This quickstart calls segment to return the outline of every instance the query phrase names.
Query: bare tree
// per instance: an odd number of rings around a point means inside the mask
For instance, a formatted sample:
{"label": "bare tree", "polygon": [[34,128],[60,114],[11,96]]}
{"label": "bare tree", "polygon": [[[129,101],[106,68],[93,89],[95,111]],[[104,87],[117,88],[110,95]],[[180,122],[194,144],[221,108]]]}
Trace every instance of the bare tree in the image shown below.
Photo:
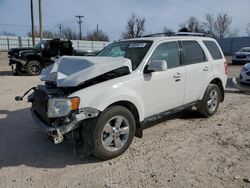
{"label": "bare tree", "polygon": [[164,32],[166,36],[169,36],[174,34],[174,31],[171,29],[164,27],[163,30],[163,34]]}
{"label": "bare tree", "polygon": [[61,32],[62,32],[62,37],[68,40],[74,40],[78,39],[78,34],[73,30],[69,27],[64,27],[66,28],[63,28]]}
{"label": "bare tree", "polygon": [[[52,31],[48,30],[43,30],[43,38],[56,38],[60,36],[56,33]],[[34,33],[35,37],[40,37],[40,34],[38,30],[35,30]],[[28,37],[32,37],[32,33],[30,32],[28,32],[27,35]]]}
{"label": "bare tree", "polygon": [[188,31],[193,32],[204,32],[204,31],[200,22],[196,17],[192,16],[190,16],[184,23],[180,25],[180,28],[186,28]]}
{"label": "bare tree", "polygon": [[205,20],[202,24],[203,29],[204,31],[207,35],[207,36],[211,37],[215,37],[216,36],[214,30],[215,23],[215,19],[213,15],[209,14],[208,13],[205,17]]}
{"label": "bare tree", "polygon": [[248,23],[246,29],[247,35],[250,36],[250,23]]}
{"label": "bare tree", "polygon": [[87,37],[86,35],[86,40],[95,41],[109,41],[109,36],[101,30],[93,30],[95,31],[88,32]]}
{"label": "bare tree", "polygon": [[214,25],[214,30],[216,34],[219,38],[224,38],[226,36],[231,34],[231,31],[230,26],[232,22],[232,18],[226,13],[219,13],[216,18]]}
{"label": "bare tree", "polygon": [[145,18],[141,18],[136,15],[137,14],[132,14],[132,15],[129,19],[127,23],[126,30],[126,31],[122,33],[122,37],[125,39],[130,38],[134,38],[142,36],[145,30],[145,20],[146,22]]}

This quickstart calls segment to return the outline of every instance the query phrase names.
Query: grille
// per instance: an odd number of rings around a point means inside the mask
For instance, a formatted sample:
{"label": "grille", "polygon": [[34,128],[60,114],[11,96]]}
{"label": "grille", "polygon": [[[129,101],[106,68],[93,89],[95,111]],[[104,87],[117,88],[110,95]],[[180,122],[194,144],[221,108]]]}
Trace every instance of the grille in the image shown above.
{"label": "grille", "polygon": [[248,76],[250,76],[250,71],[245,74]]}
{"label": "grille", "polygon": [[246,55],[237,55],[236,58],[241,59],[245,59],[246,57]]}
{"label": "grille", "polygon": [[47,105],[48,97],[46,93],[42,90],[40,89],[36,89],[34,92],[34,102],[32,103],[32,107],[35,112],[37,115],[44,123],[49,124],[49,120],[47,116]]}

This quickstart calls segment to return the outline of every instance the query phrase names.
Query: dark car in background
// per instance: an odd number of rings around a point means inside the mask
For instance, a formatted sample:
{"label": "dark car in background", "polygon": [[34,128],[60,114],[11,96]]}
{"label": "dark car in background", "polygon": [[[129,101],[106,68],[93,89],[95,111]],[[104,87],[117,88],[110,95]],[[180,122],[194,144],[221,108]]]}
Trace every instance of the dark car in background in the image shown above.
{"label": "dark car in background", "polygon": [[50,40],[44,40],[38,43],[33,47],[31,48],[14,48],[10,49],[8,53],[9,59],[9,65],[11,66],[14,73],[16,75],[23,73],[27,73],[29,75],[36,75],[40,74],[42,69],[54,63],[56,58],[66,55],[69,56],[77,55],[78,56],[93,56],[98,52],[86,51],[79,51],[74,49],[71,41],[69,40],[54,39]]}

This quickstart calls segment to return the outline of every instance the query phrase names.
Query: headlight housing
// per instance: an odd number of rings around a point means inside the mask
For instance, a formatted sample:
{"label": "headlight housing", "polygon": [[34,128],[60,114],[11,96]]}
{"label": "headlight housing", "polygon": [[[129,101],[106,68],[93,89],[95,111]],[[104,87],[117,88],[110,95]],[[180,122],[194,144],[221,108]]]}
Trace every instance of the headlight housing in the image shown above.
{"label": "headlight housing", "polygon": [[75,97],[73,98],[68,98],[70,99],[64,98],[50,98],[48,101],[48,109],[47,114],[49,118],[54,118],[67,116],[72,110],[77,110],[79,107],[80,102],[80,98],[79,97]]}

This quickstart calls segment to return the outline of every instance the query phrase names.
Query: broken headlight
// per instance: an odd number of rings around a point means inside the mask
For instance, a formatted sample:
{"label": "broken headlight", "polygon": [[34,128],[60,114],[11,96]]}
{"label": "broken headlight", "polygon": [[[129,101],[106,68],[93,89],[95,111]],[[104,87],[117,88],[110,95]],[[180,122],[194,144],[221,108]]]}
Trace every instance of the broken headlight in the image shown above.
{"label": "broken headlight", "polygon": [[68,115],[72,110],[77,110],[79,106],[80,100],[80,98],[79,97],[75,97],[73,98],[68,98],[70,99],[62,98],[52,98],[48,100],[48,109],[47,114],[49,118],[63,117]]}

